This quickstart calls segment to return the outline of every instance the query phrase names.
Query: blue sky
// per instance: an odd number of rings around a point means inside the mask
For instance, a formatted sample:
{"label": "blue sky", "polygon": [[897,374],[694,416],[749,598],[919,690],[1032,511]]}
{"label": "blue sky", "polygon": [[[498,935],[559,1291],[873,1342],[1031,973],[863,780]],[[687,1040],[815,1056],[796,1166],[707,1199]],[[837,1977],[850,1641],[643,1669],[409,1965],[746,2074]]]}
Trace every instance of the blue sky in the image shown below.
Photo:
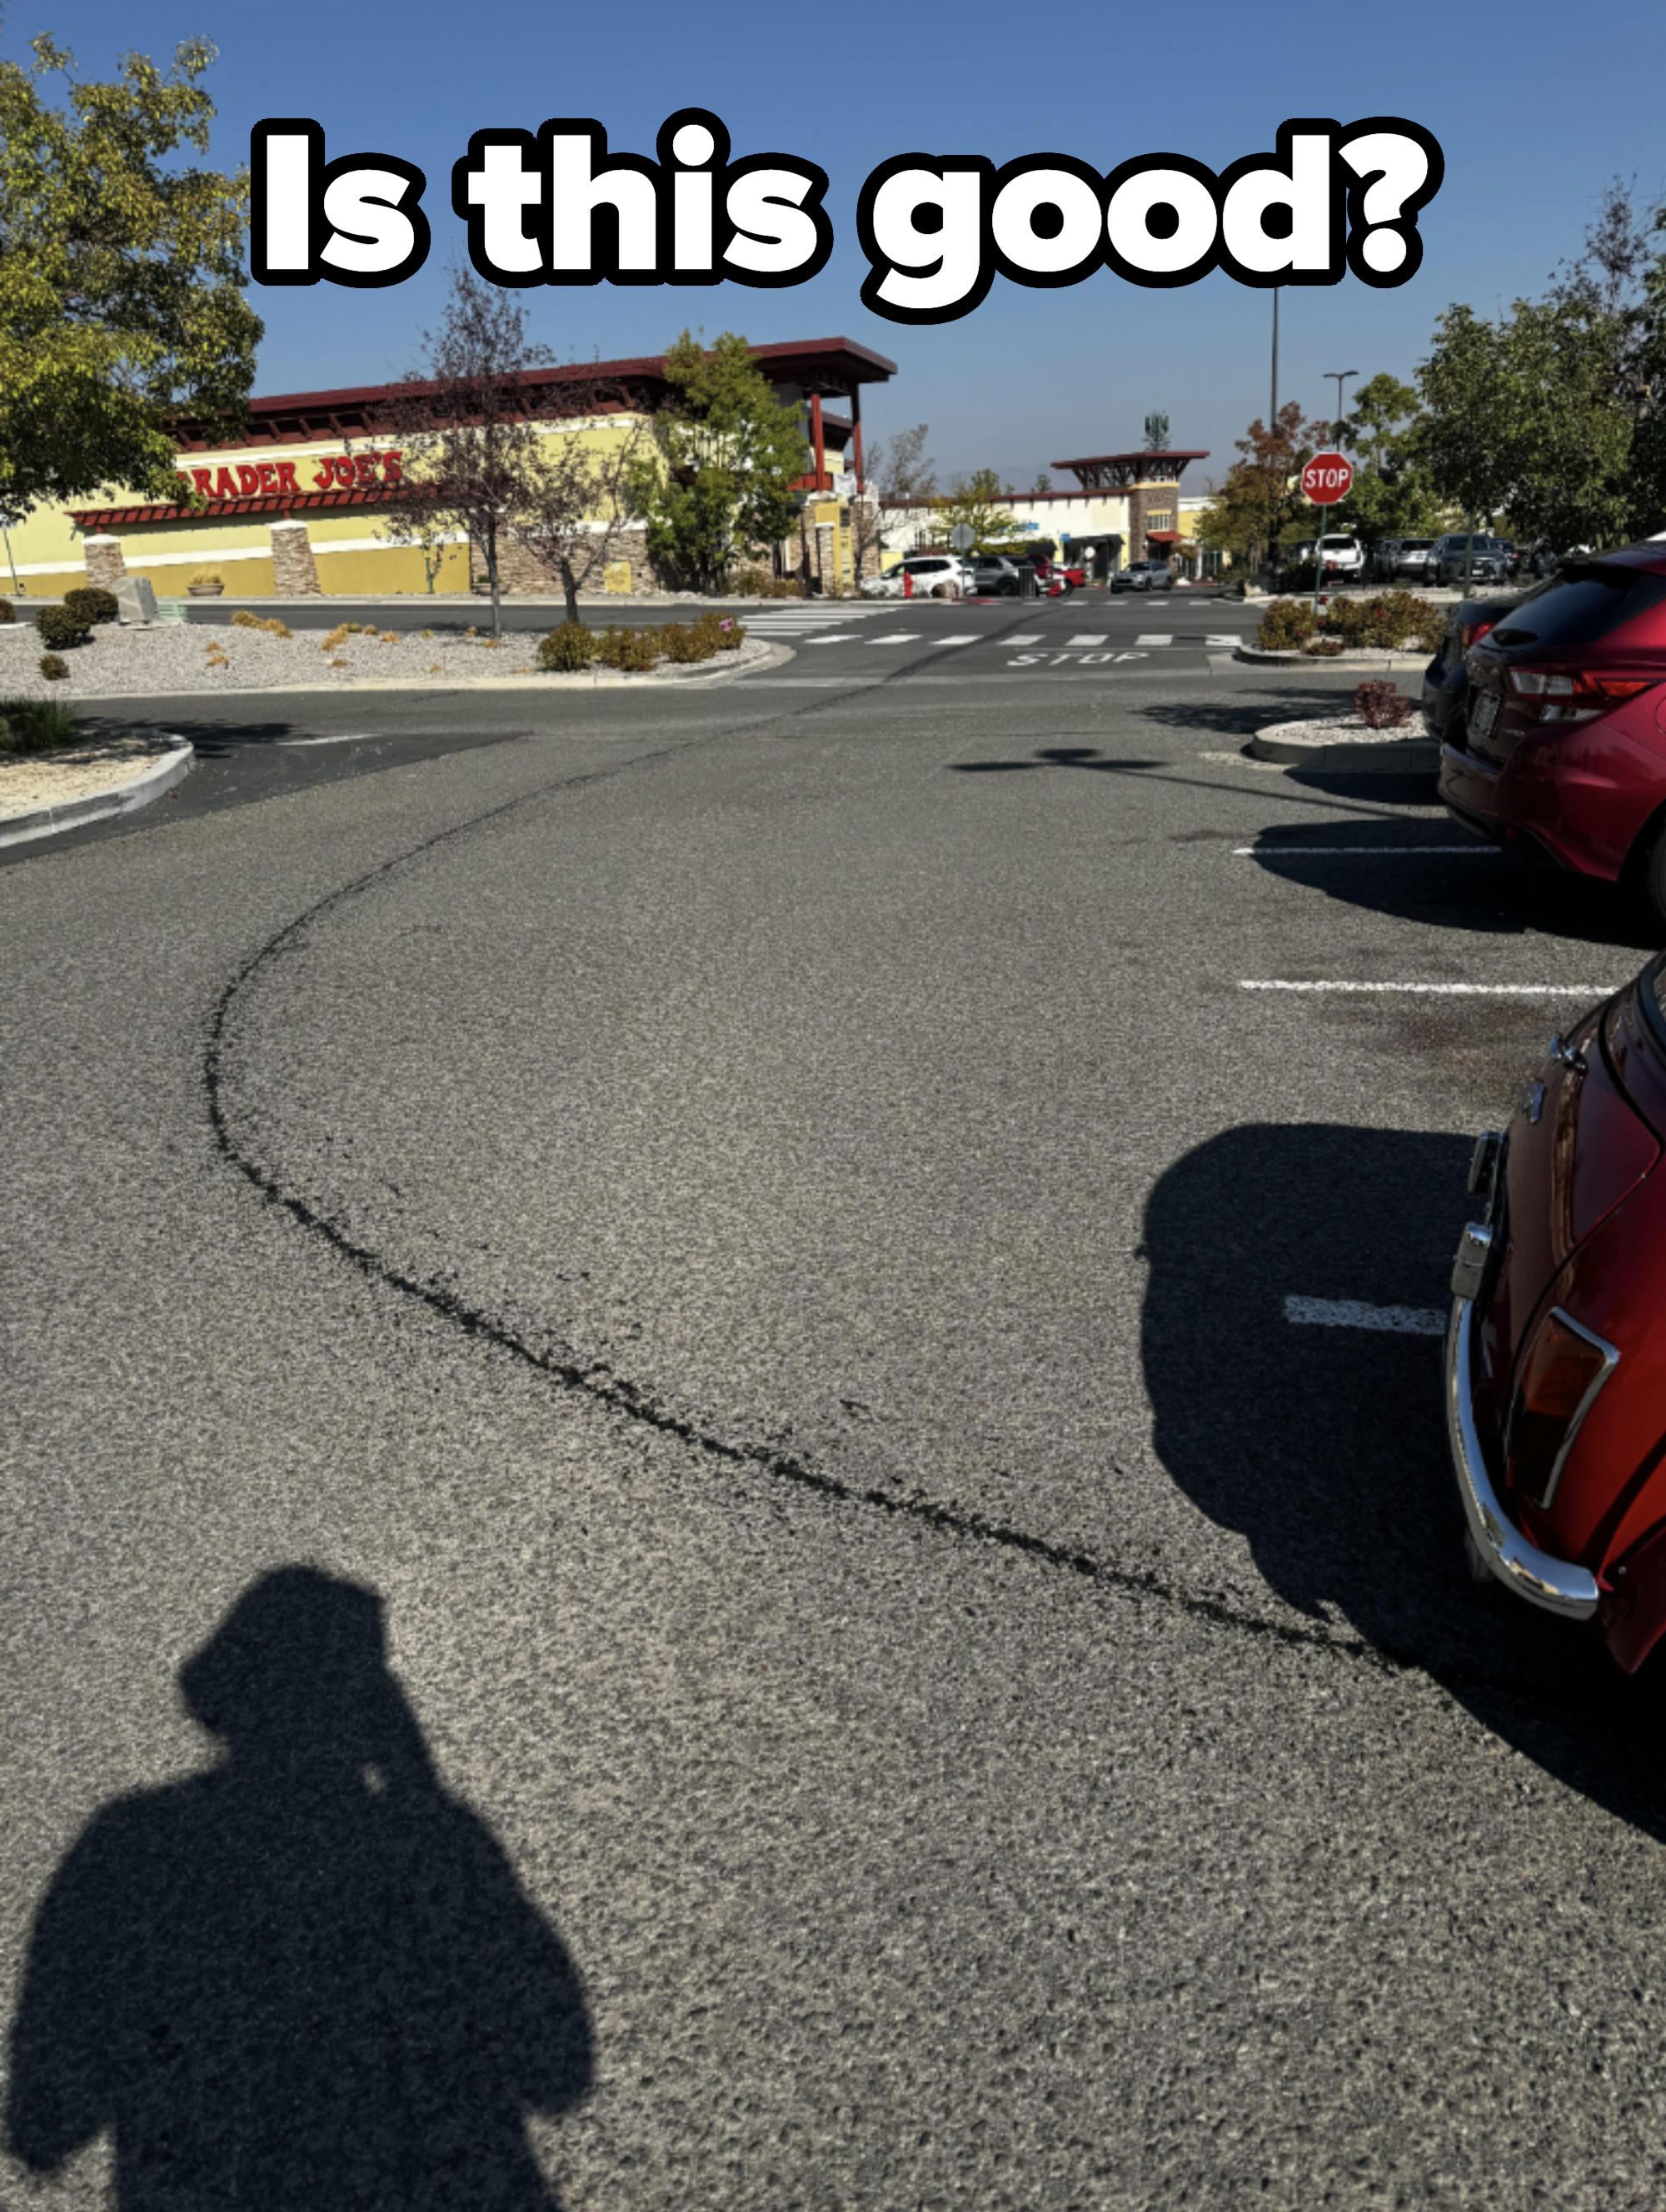
{"label": "blue sky", "polygon": [[1283,294],[1280,396],[1328,410],[1327,369],[1413,373],[1443,307],[1461,299],[1485,312],[1541,288],[1558,258],[1574,252],[1602,185],[1620,172],[1652,198],[1666,197],[1660,87],[1666,76],[1666,10],[1658,0],[1484,7],[1471,0],[1283,11],[1207,0],[1160,9],[965,0],[921,9],[872,3],[801,13],[769,4],[592,6],[497,0],[488,9],[413,0],[398,9],[298,0],[278,11],[191,0],[7,0],[0,52],[17,58],[39,29],[71,45],[82,75],[106,76],[128,46],[161,58],[193,32],[216,40],[216,159],[228,167],[246,160],[250,125],[264,115],[310,115],[325,126],[329,153],[398,153],[426,170],[435,250],[421,274],[392,292],[252,290],[267,326],[257,389],[277,392],[384,380],[415,365],[463,235],[449,210],[449,173],[472,130],[587,113],[605,124],[613,147],[652,154],[658,125],[679,106],[706,105],[727,123],[736,152],[789,150],[825,167],[838,244],[823,274],[793,290],[588,288],[528,294],[535,332],[562,358],[657,352],[688,322],[759,341],[846,335],[894,358],[901,374],[866,409],[869,435],[923,418],[942,474],[988,465],[1023,488],[1054,459],[1137,445],[1146,411],[1167,411],[1175,444],[1212,450],[1198,477],[1229,464],[1231,441],[1268,400],[1269,300],[1217,273],[1183,290],[1144,291],[1103,272],[1070,290],[1027,290],[998,278],[983,305],[958,325],[920,329],[891,324],[862,309],[854,201],[868,171],[896,153],[1073,154],[1104,171],[1138,154],[1184,152],[1215,167],[1266,148],[1286,116],[1404,114],[1433,131],[1446,155],[1445,185],[1422,218],[1426,259],[1409,286],[1383,293],[1357,283]]}

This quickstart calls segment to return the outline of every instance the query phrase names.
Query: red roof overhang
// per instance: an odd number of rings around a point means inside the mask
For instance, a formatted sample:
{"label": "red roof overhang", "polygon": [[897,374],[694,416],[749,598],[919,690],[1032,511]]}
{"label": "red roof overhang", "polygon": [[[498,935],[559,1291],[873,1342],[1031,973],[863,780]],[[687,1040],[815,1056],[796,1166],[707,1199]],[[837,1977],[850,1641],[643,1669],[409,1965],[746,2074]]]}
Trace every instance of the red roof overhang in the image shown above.
{"label": "red roof overhang", "polygon": [[379,488],[319,492],[258,495],[231,500],[209,500],[200,510],[181,504],[152,504],[70,511],[71,522],[83,532],[117,527],[232,520],[263,517],[279,518],[299,513],[381,506],[387,503],[388,493]]}

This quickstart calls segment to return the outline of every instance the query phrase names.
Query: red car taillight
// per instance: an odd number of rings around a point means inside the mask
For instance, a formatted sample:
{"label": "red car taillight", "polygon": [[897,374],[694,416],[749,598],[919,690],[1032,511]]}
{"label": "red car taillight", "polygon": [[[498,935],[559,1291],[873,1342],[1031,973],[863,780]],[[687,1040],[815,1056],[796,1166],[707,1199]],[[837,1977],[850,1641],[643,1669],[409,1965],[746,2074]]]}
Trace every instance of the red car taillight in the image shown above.
{"label": "red car taillight", "polygon": [[1604,676],[1584,672],[1562,672],[1514,666],[1507,672],[1510,687],[1518,696],[1545,701],[1537,712],[1541,721],[1574,721],[1591,719],[1653,687],[1657,679]]}
{"label": "red car taillight", "polygon": [[1462,648],[1466,651],[1472,644],[1489,633],[1494,626],[1493,622],[1487,621],[1462,626],[1460,632]]}
{"label": "red car taillight", "polygon": [[1566,1459],[1590,1407],[1618,1361],[1616,1350],[1556,1308],[1545,1319],[1527,1352],[1511,1406],[1505,1438],[1508,1479],[1517,1492],[1544,1509],[1551,1504]]}

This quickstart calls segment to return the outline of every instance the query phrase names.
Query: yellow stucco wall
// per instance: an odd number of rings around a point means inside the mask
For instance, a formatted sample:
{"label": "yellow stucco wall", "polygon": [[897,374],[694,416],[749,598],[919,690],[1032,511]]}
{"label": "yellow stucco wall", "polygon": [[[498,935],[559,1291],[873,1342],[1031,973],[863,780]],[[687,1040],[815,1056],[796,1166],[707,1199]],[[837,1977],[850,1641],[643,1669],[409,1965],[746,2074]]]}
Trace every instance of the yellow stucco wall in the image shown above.
{"label": "yellow stucco wall", "polygon": [[[114,531],[129,574],[148,577],[159,598],[185,596],[191,577],[204,571],[219,574],[228,597],[265,597],[273,594],[271,524],[278,515],[220,518],[210,513],[196,520],[119,526]],[[301,512],[325,594],[426,593],[429,585],[420,550],[386,541],[374,506]],[[0,594],[52,598],[86,582],[83,541],[65,507],[41,507],[9,531],[9,545],[0,541]],[[337,440],[299,445],[179,455],[180,469],[256,467],[280,460],[295,464],[297,484],[310,492],[319,461],[349,455],[350,447]],[[612,416],[581,424],[544,428],[546,440],[579,436],[601,451],[615,449],[641,425],[641,417]],[[467,547],[460,543],[443,546],[434,590],[457,592],[469,590]],[[78,509],[140,503],[119,488],[74,503]],[[354,454],[398,450],[396,441],[359,441]]]}

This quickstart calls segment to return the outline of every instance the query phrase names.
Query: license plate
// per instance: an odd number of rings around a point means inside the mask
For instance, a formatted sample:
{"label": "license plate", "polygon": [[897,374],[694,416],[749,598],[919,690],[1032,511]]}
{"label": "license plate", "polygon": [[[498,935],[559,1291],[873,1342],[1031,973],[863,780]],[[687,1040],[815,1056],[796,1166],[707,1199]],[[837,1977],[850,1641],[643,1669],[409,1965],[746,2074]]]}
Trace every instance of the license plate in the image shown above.
{"label": "license plate", "polygon": [[1500,694],[1488,691],[1483,694],[1476,704],[1470,720],[1470,732],[1474,738],[1483,739],[1489,734],[1497,719],[1501,703]]}

